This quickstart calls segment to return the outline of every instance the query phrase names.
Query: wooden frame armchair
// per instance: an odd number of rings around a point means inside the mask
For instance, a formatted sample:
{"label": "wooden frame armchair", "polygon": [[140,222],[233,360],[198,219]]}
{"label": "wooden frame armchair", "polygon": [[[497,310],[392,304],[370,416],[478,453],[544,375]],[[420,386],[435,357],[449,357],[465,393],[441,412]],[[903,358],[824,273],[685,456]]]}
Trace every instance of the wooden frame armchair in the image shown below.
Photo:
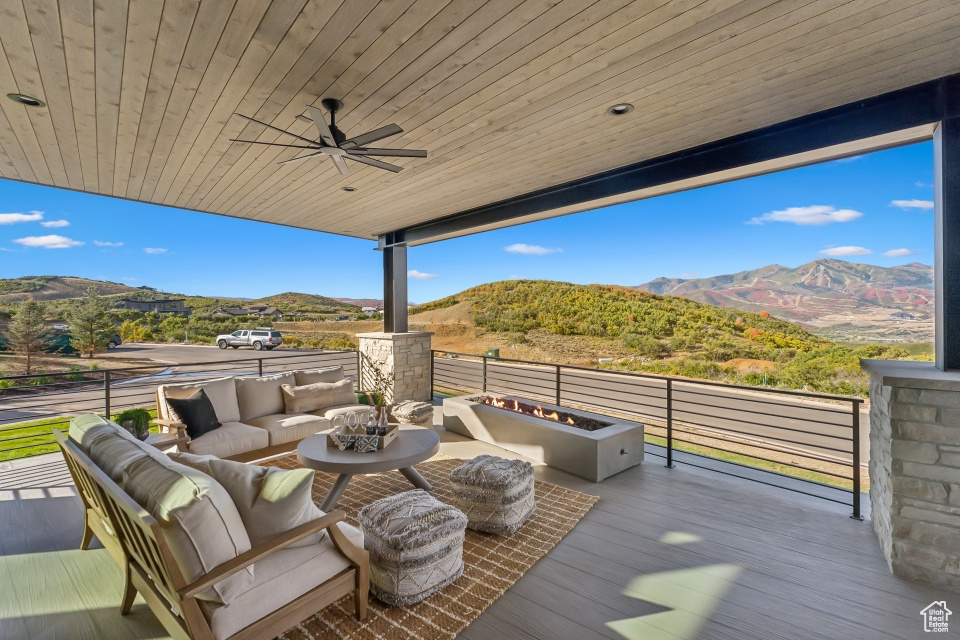
{"label": "wooden frame armchair", "polygon": [[[75,443],[58,431],[53,430],[88,513],[88,518],[106,516],[115,533],[111,555],[120,550],[126,583],[120,613],[128,613],[138,592],[174,639],[216,640],[195,596],[213,585],[274,553],[326,528],[334,547],[350,562],[350,566],[323,583],[231,636],[229,640],[256,640],[273,638],[346,595],[353,593],[357,618],[363,620],[366,616],[369,585],[369,553],[353,544],[335,525],[346,517],[343,511],[335,510],[318,519],[295,528],[251,549],[224,563],[188,584],[180,571],[158,522],[132,499],[108,476],[91,461]],[[111,535],[102,524],[92,531],[99,537]],[[84,543],[90,543],[85,532]],[[100,538],[109,549],[107,540]]]}

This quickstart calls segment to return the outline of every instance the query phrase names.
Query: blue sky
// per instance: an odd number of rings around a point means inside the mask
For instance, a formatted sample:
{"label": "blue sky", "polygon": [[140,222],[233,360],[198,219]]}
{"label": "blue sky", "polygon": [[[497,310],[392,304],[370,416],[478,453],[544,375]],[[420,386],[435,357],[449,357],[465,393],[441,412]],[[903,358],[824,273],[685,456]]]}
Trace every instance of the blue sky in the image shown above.
{"label": "blue sky", "polygon": [[[886,266],[933,260],[932,144],[925,143],[441,242],[409,249],[410,300],[423,303],[484,282],[521,277],[589,283],[639,284],[657,277],[703,277],[756,268],[773,263],[796,266],[823,256]],[[287,290],[341,297],[381,297],[381,259],[372,242],[0,180],[0,278],[28,275],[70,275],[128,283],[188,294],[259,297]]]}

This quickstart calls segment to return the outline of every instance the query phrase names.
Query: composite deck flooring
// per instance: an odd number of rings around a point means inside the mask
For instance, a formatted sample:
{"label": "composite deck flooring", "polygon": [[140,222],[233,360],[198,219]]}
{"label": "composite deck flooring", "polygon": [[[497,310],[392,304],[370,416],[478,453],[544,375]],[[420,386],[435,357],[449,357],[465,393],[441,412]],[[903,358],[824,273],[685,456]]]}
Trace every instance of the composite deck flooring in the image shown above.
{"label": "composite deck flooring", "polygon": [[[869,522],[850,519],[850,507],[681,463],[667,470],[662,459],[648,453],[645,463],[596,485],[540,465],[537,477],[601,497],[568,536],[460,634],[464,640],[508,639],[663,639],[692,638],[724,640],[767,639],[899,639],[924,637],[920,610],[936,599],[960,606],[956,595],[890,575]],[[119,616],[121,574],[103,550],[77,552],[82,523],[81,506],[59,454],[0,466],[0,638],[162,638],[166,636],[145,605],[139,604],[130,617]],[[502,450],[443,432],[441,453],[463,458]]]}

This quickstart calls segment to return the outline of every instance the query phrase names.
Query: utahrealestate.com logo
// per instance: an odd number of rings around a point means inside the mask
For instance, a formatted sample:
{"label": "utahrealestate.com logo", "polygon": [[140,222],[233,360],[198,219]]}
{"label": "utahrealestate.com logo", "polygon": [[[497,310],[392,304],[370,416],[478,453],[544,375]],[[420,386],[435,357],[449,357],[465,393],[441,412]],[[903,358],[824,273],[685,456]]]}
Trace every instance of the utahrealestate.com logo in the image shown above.
{"label": "utahrealestate.com logo", "polygon": [[946,607],[946,601],[934,601],[920,612],[924,621],[924,632],[935,632],[946,633],[949,631],[948,624],[948,619],[953,613]]}

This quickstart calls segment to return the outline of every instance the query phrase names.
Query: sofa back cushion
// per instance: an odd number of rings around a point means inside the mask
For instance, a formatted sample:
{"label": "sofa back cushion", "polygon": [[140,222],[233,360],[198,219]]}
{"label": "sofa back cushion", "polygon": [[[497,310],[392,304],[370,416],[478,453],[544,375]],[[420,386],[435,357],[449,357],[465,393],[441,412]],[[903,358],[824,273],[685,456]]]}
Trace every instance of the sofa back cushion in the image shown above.
{"label": "sofa back cushion", "polygon": [[284,384],[294,385],[296,379],[291,371],[285,373],[260,377],[236,378],[236,388],[239,405],[239,423],[250,419],[272,414],[284,413],[284,402],[280,387]]}
{"label": "sofa back cushion", "polygon": [[74,441],[85,454],[89,455],[91,446],[97,438],[116,431],[115,424],[95,414],[88,414],[71,418],[68,434],[70,439]]}
{"label": "sofa back cushion", "polygon": [[[189,583],[223,563],[250,549],[251,543],[236,507],[227,491],[210,476],[160,456],[148,456],[137,460],[124,469],[122,483],[125,492],[157,519],[176,562],[185,580]],[[228,604],[251,584],[255,575],[250,567],[227,578],[201,593],[197,598]]]}
{"label": "sofa back cushion", "polygon": [[161,385],[158,389],[158,410],[161,418],[172,419],[179,419],[166,400],[168,398],[188,398],[202,388],[213,406],[217,419],[221,423],[240,421],[240,411],[234,377],[224,377],[205,381],[177,384]]}
{"label": "sofa back cushion", "polygon": [[281,385],[285,412],[289,414],[306,413],[319,410],[326,407],[355,403],[355,395],[352,381],[347,378],[334,383],[319,382],[302,386]]}
{"label": "sofa back cushion", "polygon": [[295,381],[295,386],[301,386],[308,385],[320,382],[334,383],[344,379],[343,366],[336,366],[330,367],[307,370],[300,370],[294,371]]}
{"label": "sofa back cushion", "polygon": [[[210,475],[220,483],[232,498],[254,546],[267,542],[272,538],[323,516],[324,512],[315,505],[312,498],[314,471],[306,469],[285,470],[280,468],[257,466],[226,460],[213,460],[209,462]],[[320,542],[325,532],[319,532],[289,546],[307,546]]]}
{"label": "sofa back cushion", "polygon": [[123,472],[128,466],[140,459],[152,455],[147,446],[138,441],[125,438],[116,431],[112,431],[97,437],[91,445],[88,454],[91,460],[113,480],[118,484],[122,483]]}

